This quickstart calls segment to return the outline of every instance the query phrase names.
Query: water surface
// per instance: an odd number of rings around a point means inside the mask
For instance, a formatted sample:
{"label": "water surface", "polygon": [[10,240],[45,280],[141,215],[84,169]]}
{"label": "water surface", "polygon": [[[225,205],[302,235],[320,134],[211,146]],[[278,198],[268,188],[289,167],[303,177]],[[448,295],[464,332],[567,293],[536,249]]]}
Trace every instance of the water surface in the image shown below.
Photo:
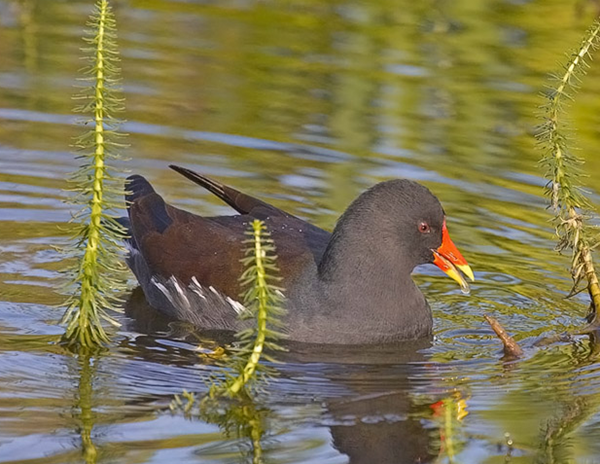
{"label": "water surface", "polygon": [[[180,164],[219,179],[328,229],[353,198],[374,183],[399,176],[425,183],[443,202],[452,237],[477,273],[470,297],[432,266],[420,268],[414,276],[432,304],[435,321],[435,340],[418,346],[351,350],[295,349],[286,356],[278,377],[249,409],[264,431],[261,447],[267,463],[401,463],[405,462],[524,463],[600,462],[600,378],[595,345],[587,337],[560,342],[544,348],[534,347],[536,338],[581,326],[586,309],[583,299],[564,300],[569,288],[568,259],[556,254],[534,139],[539,94],[566,51],[573,49],[597,12],[597,3],[583,0],[323,1],[237,1],[115,0],[126,102],[127,168],[148,178],[169,202],[199,214],[223,214],[231,211],[212,196],[166,168],[169,163]],[[202,393],[214,363],[199,353],[195,338],[147,308],[133,282],[111,346],[101,356],[75,356],[56,344],[61,297],[54,292],[66,259],[52,248],[67,243],[64,230],[73,209],[64,203],[65,176],[78,167],[69,144],[81,130],[72,114],[83,27],[92,1],[0,0],[0,463],[137,462],[252,462],[251,442],[246,435],[225,434],[223,424],[168,412],[170,400],[184,389]],[[570,111],[593,200],[598,201],[600,102],[600,67],[594,62]],[[503,363],[500,344],[482,318],[484,313],[497,317],[526,349],[524,360]]]}

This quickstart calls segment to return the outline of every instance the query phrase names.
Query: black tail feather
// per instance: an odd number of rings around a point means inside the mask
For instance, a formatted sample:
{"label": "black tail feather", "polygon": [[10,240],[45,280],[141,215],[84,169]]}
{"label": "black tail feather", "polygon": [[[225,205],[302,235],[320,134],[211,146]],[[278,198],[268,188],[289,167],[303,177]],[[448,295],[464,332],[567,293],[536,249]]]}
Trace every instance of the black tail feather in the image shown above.
{"label": "black tail feather", "polygon": [[169,165],[170,168],[192,181],[196,183],[223,200],[227,202],[228,200],[225,190],[225,186],[224,185],[205,176],[203,176],[189,169],[175,165]]}
{"label": "black tail feather", "polygon": [[132,175],[127,178],[126,183],[126,200],[128,205],[132,203],[139,198],[156,192],[151,185],[143,176],[137,175]]}
{"label": "black tail feather", "polygon": [[233,208],[240,214],[251,214],[258,218],[276,215],[291,217],[289,214],[271,205],[249,195],[243,193],[209,178],[196,173],[189,169],[174,165],[170,165],[169,167],[190,180],[208,190]]}

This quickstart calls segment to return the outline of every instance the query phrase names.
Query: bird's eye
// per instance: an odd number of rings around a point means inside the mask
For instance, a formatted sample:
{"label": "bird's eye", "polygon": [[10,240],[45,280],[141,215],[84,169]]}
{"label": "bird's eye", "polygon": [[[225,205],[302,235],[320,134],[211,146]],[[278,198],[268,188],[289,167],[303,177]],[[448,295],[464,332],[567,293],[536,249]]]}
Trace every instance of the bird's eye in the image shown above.
{"label": "bird's eye", "polygon": [[420,222],[419,227],[419,231],[422,233],[429,233],[431,230],[429,224],[428,224],[425,222]]}

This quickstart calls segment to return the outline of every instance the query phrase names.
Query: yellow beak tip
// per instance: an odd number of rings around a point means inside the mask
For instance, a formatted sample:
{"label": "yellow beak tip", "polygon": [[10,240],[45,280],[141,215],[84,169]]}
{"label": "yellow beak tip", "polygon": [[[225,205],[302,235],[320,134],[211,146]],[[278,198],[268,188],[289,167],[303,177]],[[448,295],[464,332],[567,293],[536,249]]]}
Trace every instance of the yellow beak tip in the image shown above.
{"label": "yellow beak tip", "polygon": [[457,265],[461,272],[470,279],[470,281],[474,282],[475,281],[474,274],[472,270],[469,265]]}

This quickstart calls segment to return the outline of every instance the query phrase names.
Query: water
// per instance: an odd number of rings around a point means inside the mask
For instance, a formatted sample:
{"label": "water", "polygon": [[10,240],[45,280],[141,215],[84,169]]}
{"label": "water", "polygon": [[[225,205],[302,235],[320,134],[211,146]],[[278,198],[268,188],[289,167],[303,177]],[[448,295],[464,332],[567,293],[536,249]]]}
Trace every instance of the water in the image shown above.
{"label": "water", "polygon": [[[435,340],[418,346],[355,350],[294,349],[286,357],[277,380],[246,411],[263,430],[262,453],[268,463],[524,462],[529,463],[599,462],[600,456],[600,379],[595,344],[583,337],[541,348],[534,345],[538,337],[580,327],[587,308],[582,299],[564,300],[569,289],[568,258],[556,255],[534,139],[539,94],[566,51],[573,49],[598,10],[595,1],[345,1],[114,1],[119,28],[129,149],[127,168],[148,177],[169,202],[201,214],[229,213],[218,200],[166,168],[173,162],[218,178],[328,229],[356,194],[380,180],[401,176],[423,182],[442,199],[453,239],[475,270],[477,279],[469,297],[433,267],[420,268],[414,276],[432,304],[435,320]],[[0,0],[0,399],[0,463],[119,462],[248,462],[252,448],[249,433],[225,435],[222,422],[168,413],[170,400],[184,389],[202,393],[214,363],[198,352],[195,338],[147,308],[138,292],[128,292],[121,328],[112,332],[113,344],[98,357],[74,356],[55,343],[62,329],[55,324],[61,315],[55,287],[66,261],[52,248],[66,243],[64,227],[72,211],[64,203],[65,176],[77,167],[68,144],[83,129],[73,124],[71,95],[77,82],[82,30],[91,1]],[[575,126],[593,201],[598,202],[600,99],[600,67],[594,62],[568,115]],[[485,313],[497,317],[525,348],[524,360],[504,363],[500,344],[483,319]]]}

